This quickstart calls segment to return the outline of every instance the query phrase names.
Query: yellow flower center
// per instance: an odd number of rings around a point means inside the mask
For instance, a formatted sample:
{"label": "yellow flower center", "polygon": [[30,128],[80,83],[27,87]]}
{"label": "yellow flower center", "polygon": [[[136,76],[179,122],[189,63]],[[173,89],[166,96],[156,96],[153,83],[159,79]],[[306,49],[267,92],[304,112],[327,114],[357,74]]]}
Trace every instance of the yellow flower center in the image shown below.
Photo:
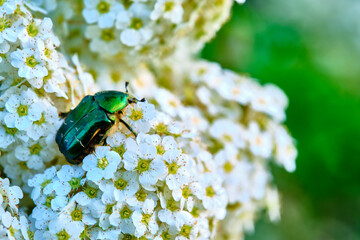
{"label": "yellow flower center", "polygon": [[226,134],[225,135],[224,133],[223,138],[226,142],[231,142],[232,141],[232,137],[230,135]]}
{"label": "yellow flower center", "polygon": [[206,196],[211,197],[213,197],[216,193],[212,186],[210,186],[206,188]]}
{"label": "yellow flower center", "polygon": [[111,75],[111,80],[116,83],[120,81],[121,79],[121,74],[118,72],[112,72]]}
{"label": "yellow flower center", "polygon": [[182,192],[182,196],[186,199],[189,199],[187,198],[191,195],[191,191],[188,187],[184,187],[186,188],[183,188]]}
{"label": "yellow flower center", "polygon": [[58,240],[69,240],[70,238],[70,236],[65,230],[64,228],[63,230],[57,233],[56,235]]}
{"label": "yellow flower center", "polygon": [[83,214],[81,210],[80,209],[76,209],[71,212],[71,217],[73,221],[80,221],[82,220],[82,216]]}
{"label": "yellow flower center", "polygon": [[87,187],[85,191],[86,195],[90,198],[95,198],[97,195],[98,190],[96,188],[88,187]]}
{"label": "yellow flower center", "polygon": [[113,213],[113,206],[116,204],[107,204],[105,210],[106,213],[110,215]]}
{"label": "yellow flower center", "polygon": [[46,207],[51,208],[51,202],[55,197],[52,195],[51,195],[47,197],[44,204]]}
{"label": "yellow flower center", "polygon": [[34,68],[38,63],[35,58],[34,56],[31,56],[26,58],[26,62],[27,66],[32,67],[30,68]]}
{"label": "yellow flower center", "polygon": [[185,225],[181,228],[180,233],[180,235],[185,236],[183,237],[189,238],[190,236],[191,231],[192,227],[193,226]]}
{"label": "yellow flower center", "polygon": [[167,230],[166,232],[164,231],[161,235],[161,236],[163,240],[170,240],[172,236]]}
{"label": "yellow flower center", "polygon": [[166,134],[168,131],[166,124],[162,123],[159,123],[156,127],[156,133],[162,134]]}
{"label": "yellow flower center", "polygon": [[149,214],[144,214],[141,221],[143,223],[146,225],[148,224],[151,218],[151,215]]}
{"label": "yellow flower center", "polygon": [[114,147],[110,150],[117,152],[122,158],[123,156],[123,155],[126,151],[124,145],[119,145],[121,146]]}
{"label": "yellow flower center", "polygon": [[156,146],[158,156],[159,155],[163,155],[165,152],[165,150],[163,146],[161,145],[157,145],[159,146]]}
{"label": "yellow flower center", "polygon": [[143,118],[143,113],[142,111],[137,109],[133,109],[129,118],[134,121],[137,121]]}
{"label": "yellow flower center", "polygon": [[98,160],[97,167],[104,170],[108,165],[109,164],[107,159],[105,158],[107,157],[102,157],[104,158],[101,158]]}
{"label": "yellow flower center", "polygon": [[115,34],[113,29],[111,28],[107,28],[109,29],[104,29],[101,31],[101,35],[100,38],[105,41],[107,42],[111,41],[115,39]]}
{"label": "yellow flower center", "polygon": [[35,23],[35,22],[32,23],[27,26],[27,31],[29,36],[31,37],[35,37],[38,33],[38,28]]}
{"label": "yellow flower center", "polygon": [[33,145],[29,148],[30,150],[30,154],[35,155],[37,155],[41,152],[42,148],[40,144],[38,143],[37,143]]}
{"label": "yellow flower center", "polygon": [[5,125],[3,125],[4,129],[5,129],[5,133],[9,135],[15,135],[18,131],[18,129],[16,128],[9,128]]}
{"label": "yellow flower center", "polygon": [[135,195],[137,200],[141,202],[144,202],[146,200],[147,194],[144,189],[141,189],[137,191]]}
{"label": "yellow flower center", "polygon": [[110,4],[104,1],[100,1],[102,2],[99,2],[97,6],[97,10],[98,10],[100,14],[102,14],[106,13],[110,11]]}
{"label": "yellow flower center", "polygon": [[34,124],[40,125],[44,123],[45,123],[45,118],[43,113],[42,112],[41,118],[39,120],[35,121],[34,120]]}
{"label": "yellow flower center", "polygon": [[137,170],[140,174],[141,173],[149,170],[150,162],[152,161],[148,160],[140,159],[139,163],[138,161]]}
{"label": "yellow flower center", "polygon": [[116,188],[120,190],[124,190],[126,187],[128,183],[128,182],[123,179],[120,179],[116,180],[114,184]]}
{"label": "yellow flower center", "polygon": [[120,215],[122,219],[127,219],[131,217],[132,213],[132,211],[126,206],[120,211]]}
{"label": "yellow flower center", "polygon": [[174,6],[174,2],[173,2],[169,1],[171,2],[166,2],[164,5],[164,12],[168,12],[172,10],[173,10]]}
{"label": "yellow flower center", "polygon": [[223,166],[223,168],[225,172],[225,173],[229,173],[233,170],[234,166],[229,162],[226,162]]}
{"label": "yellow flower center", "polygon": [[130,27],[131,28],[138,30],[143,26],[143,22],[142,19],[138,18],[133,18],[131,22]]}
{"label": "yellow flower center", "polygon": [[28,107],[25,105],[23,105],[19,104],[21,105],[17,108],[17,112],[20,117],[22,116],[26,116],[28,113]]}
{"label": "yellow flower center", "polygon": [[174,163],[168,164],[168,170],[169,174],[176,174],[176,173],[179,168],[180,167],[176,164],[178,163],[172,162]]}

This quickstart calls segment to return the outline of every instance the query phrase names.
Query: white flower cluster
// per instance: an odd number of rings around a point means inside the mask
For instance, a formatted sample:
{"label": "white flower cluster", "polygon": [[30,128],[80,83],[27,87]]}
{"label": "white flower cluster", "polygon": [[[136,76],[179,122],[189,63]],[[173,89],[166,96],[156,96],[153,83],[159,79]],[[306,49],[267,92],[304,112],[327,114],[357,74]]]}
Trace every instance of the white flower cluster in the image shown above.
{"label": "white flower cluster", "polygon": [[28,240],[34,235],[30,230],[30,226],[26,216],[19,212],[18,208],[19,200],[23,198],[23,193],[18,186],[10,186],[9,179],[5,178],[5,179],[0,178],[0,239],[12,239],[10,240],[18,239],[24,239]]}
{"label": "white flower cluster", "polygon": [[200,0],[196,1],[188,0],[158,0],[154,1],[146,0],[84,0],[80,1],[60,0],[55,1],[43,0],[33,0],[32,3],[42,7],[49,11],[48,16],[52,18],[60,31],[60,36],[68,43],[64,46],[68,53],[78,53],[81,60],[92,68],[97,66],[96,57],[115,59],[123,65],[135,67],[142,61],[150,62],[155,58],[162,58],[171,54],[178,45],[186,45],[187,52],[194,52],[201,48],[208,40],[212,38],[229,16],[234,0]]}
{"label": "white flower cluster", "polygon": [[[78,87],[73,89],[78,84],[91,84],[91,76],[86,76],[78,70],[79,76],[75,75],[75,70],[70,67],[64,58],[56,49],[59,45],[59,41],[52,31],[52,22],[49,18],[35,19],[21,0],[1,2],[0,9],[0,119],[0,143],[1,157],[0,162],[9,178],[16,184],[20,186],[31,176],[35,173],[44,171],[45,167],[55,164],[50,162],[60,157],[59,153],[55,144],[54,137],[61,121],[59,117],[59,110],[64,111],[69,109],[71,101],[83,96],[84,90]],[[24,191],[29,191],[28,187],[24,186]]]}
{"label": "white flower cluster", "polygon": [[[288,100],[284,93],[275,85],[269,84],[262,86],[255,80],[238,75],[228,70],[223,70],[218,64],[205,61],[189,61],[188,64],[181,65],[172,63],[164,66],[168,71],[159,71],[159,79],[175,79],[172,85],[167,85],[168,89],[160,88],[156,91],[155,101],[161,110],[182,121],[184,128],[200,137],[214,160],[209,169],[217,174],[223,179],[229,200],[228,215],[230,219],[224,222],[224,236],[232,236],[235,240],[242,234],[240,226],[247,230],[252,230],[254,220],[259,209],[268,208],[271,220],[276,220],[280,217],[278,193],[271,183],[271,174],[268,168],[268,161],[273,160],[290,172],[294,171],[297,152],[294,141],[282,123],[285,119],[285,110],[288,104]],[[181,102],[172,92],[184,97]],[[187,87],[180,88],[181,84]],[[228,221],[235,221],[233,224]],[[198,154],[203,154],[200,150]]]}
{"label": "white flower cluster", "polygon": [[[18,215],[17,204],[23,193],[16,187],[9,187],[9,180],[0,180],[0,192],[3,197],[2,206],[6,219],[0,219],[0,235],[15,239],[159,239],[241,239],[245,230],[252,230],[259,211],[266,208],[272,221],[279,219],[279,195],[272,181],[269,164],[272,160],[289,171],[294,171],[297,152],[292,139],[283,123],[288,100],[280,89],[270,84],[262,86],[255,80],[221,68],[218,64],[192,59],[191,54],[213,36],[227,18],[234,0],[191,1],[187,0],[136,0],[33,1],[26,7],[22,0],[0,2],[0,171],[21,187],[25,194],[30,192],[36,208],[26,209],[31,203],[24,203],[22,207],[30,212],[29,223],[25,215]],[[58,115],[71,109],[87,94],[93,94],[98,88],[92,81],[91,75],[83,71],[80,62],[87,64],[101,89],[121,90],[126,80],[130,80],[131,93],[148,101],[129,105],[122,111],[121,118],[137,133],[137,137],[119,121],[107,134],[105,140],[83,159],[81,165],[67,165],[55,144],[54,137],[63,120]],[[79,54],[72,58],[76,68],[71,67],[57,49],[61,41],[52,33],[52,21],[65,42],[64,52]],[[44,7],[52,18],[34,19],[28,9],[41,10],[37,6]]]}
{"label": "white flower cluster", "polygon": [[[207,170],[214,159],[193,158],[186,153],[186,148],[180,148],[188,140],[182,137],[182,130],[175,121],[158,122],[162,119],[169,118],[166,114],[155,111],[154,106],[148,103],[141,103],[127,107],[124,119],[130,121],[140,134],[134,139],[133,135],[121,125],[115,132],[106,139],[106,145],[97,147],[94,153],[90,154],[83,159],[82,166],[73,166],[65,165],[58,171],[53,167],[29,180],[29,185],[35,188],[31,195],[36,205],[32,213],[36,230],[34,235],[36,239],[52,239],[56,236],[61,239],[114,239],[120,236],[127,239],[132,237],[147,239],[184,239],[209,238],[215,227],[211,225],[224,218],[226,213],[227,197],[225,190],[222,186],[222,178],[215,173]],[[163,134],[165,128],[171,131],[168,135]]]}

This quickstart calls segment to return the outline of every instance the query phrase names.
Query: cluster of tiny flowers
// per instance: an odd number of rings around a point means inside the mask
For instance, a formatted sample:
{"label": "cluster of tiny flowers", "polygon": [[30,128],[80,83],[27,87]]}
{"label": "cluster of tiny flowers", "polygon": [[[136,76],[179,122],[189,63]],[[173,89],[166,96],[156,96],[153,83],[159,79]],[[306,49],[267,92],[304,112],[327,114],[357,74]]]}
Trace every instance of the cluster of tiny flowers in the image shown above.
{"label": "cluster of tiny flowers", "polygon": [[[262,86],[255,80],[221,68],[218,64],[193,59],[189,57],[212,37],[228,17],[233,0],[193,0],[103,0],[63,1],[49,0],[31,1],[25,5],[22,0],[0,1],[0,170],[26,193],[30,193],[36,207],[28,209],[29,203],[23,204],[24,210],[33,211],[28,219],[16,209],[23,192],[17,187],[9,187],[9,180],[0,180],[0,190],[3,210],[0,215],[0,236],[17,239],[241,239],[245,231],[253,230],[256,218],[260,210],[267,209],[270,219],[274,221],[280,217],[279,193],[273,183],[268,163],[273,160],[288,171],[294,171],[297,152],[294,142],[283,123],[286,117],[287,97],[279,88],[271,84]],[[104,141],[82,160],[80,165],[65,165],[64,157],[59,153],[54,137],[63,120],[58,113],[70,111],[86,94],[92,94],[99,89],[92,81],[93,75],[102,90],[118,90],[130,79],[130,90],[137,97],[145,97],[147,101],[127,105],[119,117],[130,126],[132,131],[119,121],[108,132]],[[60,41],[52,32],[53,21],[61,39],[65,42],[64,52],[78,54],[72,58],[75,68],[70,67],[64,57],[57,51]],[[46,9],[50,18],[34,19],[28,9],[44,12],[40,7]],[[91,75],[83,71],[80,62],[86,64]]]}
{"label": "cluster of tiny flowers", "polygon": [[[79,1],[61,0],[34,0],[30,3],[41,7],[48,11],[47,16],[51,18],[59,32],[59,36],[62,41],[66,41],[65,50],[68,54],[78,53],[80,60],[84,63],[94,72],[101,72],[102,66],[99,66],[98,57],[102,58],[102,61],[107,60],[103,65],[111,66],[113,62],[117,61],[118,76],[124,80],[128,80],[125,75],[129,74],[132,68],[137,68],[141,62],[151,62],[155,59],[161,59],[171,54],[181,45],[186,46],[186,51],[193,53],[199,50],[208,40],[212,38],[229,16],[234,0],[153,0],[83,0]],[[96,79],[101,79],[99,75],[93,74]]]}
{"label": "cluster of tiny flowers", "polygon": [[[54,165],[51,161],[61,157],[55,144],[54,137],[61,121],[59,111],[69,110],[72,102],[81,97],[85,92],[80,86],[91,84],[92,78],[81,72],[80,66],[76,69],[78,74],[70,67],[65,59],[56,49],[59,45],[59,41],[52,31],[52,22],[50,18],[38,19],[34,18],[28,9],[21,0],[0,2],[0,146],[1,156],[0,163],[6,175],[16,184],[22,187],[29,177],[38,172],[42,172],[47,166]],[[29,191],[25,183],[24,191]]]}
{"label": "cluster of tiny flowers", "polygon": [[19,202],[23,197],[23,193],[19,186],[10,186],[9,179],[5,178],[6,179],[0,178],[0,238],[3,239],[20,240],[24,239],[29,240],[33,236],[33,232],[30,230],[30,226],[29,222],[24,214],[20,213],[18,208]]}
{"label": "cluster of tiny flowers", "polygon": [[[264,207],[268,209],[271,220],[276,220],[280,217],[279,206],[279,197],[276,190],[271,183],[272,177],[267,163],[272,160],[290,172],[295,171],[295,160],[297,156],[297,151],[292,138],[286,128],[282,123],[285,119],[285,110],[288,104],[288,100],[285,94],[275,85],[269,84],[262,86],[255,80],[221,68],[218,64],[205,61],[192,61],[188,64],[180,65],[176,63],[165,65],[166,71],[157,71],[158,79],[174,79],[174,85],[169,84],[164,88],[159,88],[153,102],[163,111],[181,122],[188,132],[200,138],[214,161],[209,168],[209,171],[216,173],[222,178],[229,202],[227,218],[224,222],[220,236],[236,239],[243,234],[242,230],[253,230],[253,224],[257,212]],[[184,84],[185,88],[178,88],[179,84]],[[181,100],[175,95],[184,96]],[[201,149],[202,145],[196,148]],[[193,148],[197,145],[193,143]]]}
{"label": "cluster of tiny flowers", "polygon": [[34,234],[35,239],[115,239],[121,237],[125,239],[208,239],[214,229],[215,223],[224,218],[226,213],[227,199],[226,191],[222,186],[222,177],[205,169],[213,159],[194,158],[188,154],[186,149],[181,147],[188,139],[181,137],[184,130],[165,113],[157,112],[152,104],[144,102],[126,108],[123,119],[128,122],[132,121],[132,126],[136,126],[138,133],[137,138],[120,123],[112,134],[107,137],[104,146],[97,146],[95,151],[84,158],[82,164],[78,166],[64,165],[58,172],[55,167],[49,168],[42,174],[35,175],[28,183],[33,189],[31,196],[36,205],[31,216],[34,220],[36,230]]}

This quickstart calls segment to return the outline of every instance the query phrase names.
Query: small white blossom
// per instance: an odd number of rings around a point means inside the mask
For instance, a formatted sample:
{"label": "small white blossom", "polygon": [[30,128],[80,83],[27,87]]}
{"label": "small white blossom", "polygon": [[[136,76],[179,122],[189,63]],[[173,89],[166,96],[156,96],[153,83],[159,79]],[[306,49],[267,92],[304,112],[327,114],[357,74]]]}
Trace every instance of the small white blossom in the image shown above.
{"label": "small white blossom", "polygon": [[83,17],[84,17],[86,22],[90,24],[94,23],[98,23],[99,27],[102,28],[109,28],[113,26],[116,15],[117,12],[123,9],[122,5],[121,5],[117,2],[113,0],[84,0],[84,3],[85,7],[82,12]]}
{"label": "small white blossom", "polygon": [[145,143],[140,143],[138,147],[138,151],[136,152],[129,151],[125,152],[124,157],[124,168],[129,171],[136,170],[139,174],[139,180],[142,185],[145,189],[152,189],[157,182],[159,180],[164,178],[167,171],[166,167],[162,158],[162,157],[157,155],[157,150],[155,146]]}
{"label": "small white blossom", "polygon": [[139,237],[143,236],[146,232],[150,232],[151,234],[155,234],[158,230],[158,225],[156,221],[156,214],[154,211],[156,204],[152,199],[146,199],[142,207],[142,211],[135,211],[132,215],[132,219],[135,226],[136,230],[135,236]]}
{"label": "small white blossom", "polygon": [[110,151],[110,147],[97,147],[94,154],[89,155],[84,158],[82,167],[87,173],[87,178],[95,182],[99,181],[104,178],[108,179],[112,178],[120,163],[121,158],[116,152]]}
{"label": "small white blossom", "polygon": [[44,77],[48,75],[48,70],[45,63],[41,58],[41,56],[39,52],[32,46],[28,46],[28,48],[20,49],[17,50],[11,53],[11,63],[14,67],[19,69],[18,72],[19,76],[24,78],[29,79],[36,77],[40,78]]}
{"label": "small white blossom", "polygon": [[181,22],[182,20],[182,16],[184,11],[182,7],[182,4],[183,0],[157,0],[153,10],[151,14],[151,18],[152,20],[156,20],[160,18],[162,16],[166,19],[170,20],[172,22],[177,24]]}

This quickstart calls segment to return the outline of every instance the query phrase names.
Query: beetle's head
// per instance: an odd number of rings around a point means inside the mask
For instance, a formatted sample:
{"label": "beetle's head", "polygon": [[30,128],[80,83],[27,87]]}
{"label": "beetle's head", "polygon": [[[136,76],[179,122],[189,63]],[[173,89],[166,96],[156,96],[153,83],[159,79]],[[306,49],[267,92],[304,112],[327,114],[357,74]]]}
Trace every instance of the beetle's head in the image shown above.
{"label": "beetle's head", "polygon": [[145,102],[145,98],[143,98],[140,100],[136,98],[128,93],[128,88],[129,82],[126,82],[125,85],[126,92],[128,95],[128,103],[130,104],[140,102]]}
{"label": "beetle's head", "polygon": [[128,95],[128,102],[129,104],[141,102],[145,102],[145,98],[140,99],[140,100],[129,94]]}

